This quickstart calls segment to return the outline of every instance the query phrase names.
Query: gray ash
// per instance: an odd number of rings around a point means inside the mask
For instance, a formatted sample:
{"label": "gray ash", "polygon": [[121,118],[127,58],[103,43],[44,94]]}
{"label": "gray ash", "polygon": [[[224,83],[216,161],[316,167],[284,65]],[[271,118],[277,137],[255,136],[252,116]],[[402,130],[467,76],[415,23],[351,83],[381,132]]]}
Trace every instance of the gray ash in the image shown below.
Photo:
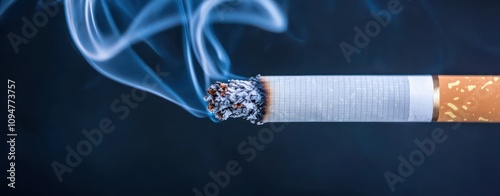
{"label": "gray ash", "polygon": [[260,75],[253,77],[248,80],[230,80],[226,83],[217,82],[209,87],[207,91],[208,95],[203,98],[209,103],[207,108],[209,112],[214,113],[216,118],[222,121],[230,117],[233,118],[243,118],[255,124],[263,124],[263,120],[265,113],[266,93],[260,80]]}

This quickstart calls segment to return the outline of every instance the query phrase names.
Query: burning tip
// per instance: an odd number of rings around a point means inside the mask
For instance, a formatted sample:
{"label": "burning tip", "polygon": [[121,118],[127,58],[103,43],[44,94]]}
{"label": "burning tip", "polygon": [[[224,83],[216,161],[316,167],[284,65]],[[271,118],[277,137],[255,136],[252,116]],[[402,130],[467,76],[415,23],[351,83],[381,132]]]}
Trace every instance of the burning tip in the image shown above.
{"label": "burning tip", "polygon": [[208,95],[204,97],[204,100],[208,102],[207,108],[209,112],[215,114],[216,119],[223,121],[230,117],[233,118],[243,118],[250,121],[255,124],[263,124],[263,119],[265,112],[265,107],[266,93],[260,80],[260,76],[253,77],[248,80],[229,80],[228,83],[217,82],[211,85],[207,91]]}

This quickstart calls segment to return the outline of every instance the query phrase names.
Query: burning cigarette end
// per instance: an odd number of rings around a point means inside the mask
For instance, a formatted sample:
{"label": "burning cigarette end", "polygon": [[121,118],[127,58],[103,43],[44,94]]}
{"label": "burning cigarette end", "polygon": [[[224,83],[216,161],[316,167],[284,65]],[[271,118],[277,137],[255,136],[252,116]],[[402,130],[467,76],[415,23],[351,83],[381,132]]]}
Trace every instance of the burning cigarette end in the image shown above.
{"label": "burning cigarette end", "polygon": [[210,86],[204,99],[208,104],[208,111],[214,114],[216,118],[222,121],[231,118],[243,118],[259,125],[268,122],[485,122],[500,123],[500,76],[428,76],[259,76],[253,77],[248,80],[230,80],[226,83],[218,82]]}

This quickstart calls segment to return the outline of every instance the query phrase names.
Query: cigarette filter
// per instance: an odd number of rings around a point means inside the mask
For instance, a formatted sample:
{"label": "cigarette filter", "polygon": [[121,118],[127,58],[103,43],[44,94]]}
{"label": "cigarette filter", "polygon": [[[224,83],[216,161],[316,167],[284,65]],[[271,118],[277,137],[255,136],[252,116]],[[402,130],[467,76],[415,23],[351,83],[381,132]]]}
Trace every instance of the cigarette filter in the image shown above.
{"label": "cigarette filter", "polygon": [[253,123],[262,124],[268,122],[479,122],[500,123],[500,76],[364,76],[359,76],[259,76],[244,80],[230,80],[226,83],[217,82],[208,89],[208,96],[204,97],[208,104],[208,109],[218,120],[225,120],[229,118],[245,118]]}

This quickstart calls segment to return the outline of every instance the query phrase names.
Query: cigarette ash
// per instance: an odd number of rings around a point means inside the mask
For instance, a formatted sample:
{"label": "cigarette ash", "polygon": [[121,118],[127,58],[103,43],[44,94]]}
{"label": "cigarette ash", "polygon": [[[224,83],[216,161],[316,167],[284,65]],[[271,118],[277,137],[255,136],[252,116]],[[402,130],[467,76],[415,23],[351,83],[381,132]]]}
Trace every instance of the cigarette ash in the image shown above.
{"label": "cigarette ash", "polygon": [[243,118],[255,124],[263,124],[263,118],[265,114],[266,93],[260,80],[260,74],[255,77],[252,77],[248,80],[230,80],[226,83],[217,82],[211,85],[207,91],[208,95],[203,98],[209,103],[207,108],[209,112],[214,113],[216,118],[222,121],[230,117],[233,118]]}

